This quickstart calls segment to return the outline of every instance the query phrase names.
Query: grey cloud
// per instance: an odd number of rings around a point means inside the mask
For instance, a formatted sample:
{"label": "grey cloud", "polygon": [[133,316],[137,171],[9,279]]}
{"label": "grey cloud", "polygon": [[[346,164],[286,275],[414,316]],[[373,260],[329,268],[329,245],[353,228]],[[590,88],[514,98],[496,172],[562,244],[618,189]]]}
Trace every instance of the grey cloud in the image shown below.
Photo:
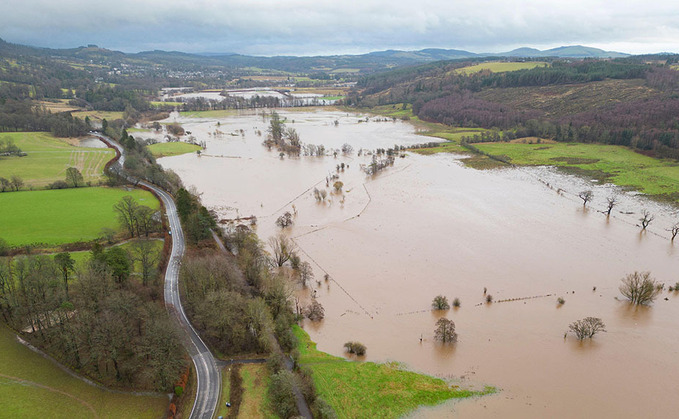
{"label": "grey cloud", "polygon": [[576,43],[604,45],[667,46],[679,52],[679,11],[673,2],[572,0],[568,2],[549,0],[504,1],[498,0],[422,0],[418,1],[350,0],[341,2],[324,0],[122,0],[103,3],[79,0],[33,0],[27,1],[7,0],[0,5],[0,36],[10,41],[52,47],[70,47],[90,43],[130,52],[149,49],[178,49],[192,52],[211,51],[237,52],[263,55],[329,53],[344,51],[363,51],[398,47],[409,49],[427,47],[462,48],[478,51],[497,51],[509,46],[531,46]]}

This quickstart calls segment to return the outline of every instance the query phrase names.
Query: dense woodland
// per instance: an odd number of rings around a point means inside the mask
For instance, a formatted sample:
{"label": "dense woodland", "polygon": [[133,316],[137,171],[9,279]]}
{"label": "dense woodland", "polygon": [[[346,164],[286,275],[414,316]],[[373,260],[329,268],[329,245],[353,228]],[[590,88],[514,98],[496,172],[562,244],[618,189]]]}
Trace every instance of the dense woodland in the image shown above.
{"label": "dense woodland", "polygon": [[56,256],[39,255],[0,259],[0,310],[4,321],[17,330],[29,341],[46,350],[65,364],[105,384],[121,387],[128,387],[169,392],[187,364],[186,356],[173,324],[169,320],[162,302],[162,284],[157,275],[144,286],[130,277],[132,259],[120,246],[107,249],[95,245],[88,263],[78,270],[69,254],[63,253]]}
{"label": "dense woodland", "polygon": [[[353,105],[366,106],[407,103],[412,105],[413,113],[422,119],[462,127],[480,127],[505,131],[498,138],[504,140],[527,136],[535,136],[562,141],[595,142],[628,146],[663,157],[679,158],[679,71],[672,68],[677,56],[653,56],[624,58],[609,60],[553,60],[550,66],[503,73],[484,71],[470,75],[459,73],[454,70],[468,64],[460,62],[443,62],[368,76],[358,83],[358,88],[349,100]],[[598,106],[570,106],[578,111],[548,113],[539,106],[514,106],[503,99],[503,90],[522,88],[521,92],[537,92],[539,87],[565,85],[594,87],[604,80],[643,80],[644,94],[622,100],[604,101]]]}

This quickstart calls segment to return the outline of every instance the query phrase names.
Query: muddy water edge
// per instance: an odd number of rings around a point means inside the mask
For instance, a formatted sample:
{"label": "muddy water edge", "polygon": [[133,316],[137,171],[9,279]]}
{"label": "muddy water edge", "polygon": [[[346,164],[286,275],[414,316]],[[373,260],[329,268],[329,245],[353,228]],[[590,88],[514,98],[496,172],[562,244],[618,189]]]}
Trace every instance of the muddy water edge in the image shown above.
{"label": "muddy water edge", "polygon": [[[304,301],[314,294],[327,310],[323,322],[303,324],[320,350],[342,357],[345,341],[358,340],[368,347],[367,361],[400,361],[412,370],[451,379],[469,387],[496,386],[498,394],[415,411],[412,417],[673,417],[679,406],[677,398],[679,365],[679,294],[664,291],[651,307],[634,308],[622,301],[618,288],[622,276],[635,271],[647,271],[669,286],[678,281],[679,249],[670,242],[666,228],[672,225],[676,210],[606,185],[599,185],[546,168],[526,168],[479,171],[462,166],[460,155],[421,156],[409,153],[379,174],[367,177],[359,167],[370,162],[370,156],[357,156],[357,151],[428,142],[412,126],[399,121],[365,122],[365,116],[324,109],[280,111],[288,126],[297,129],[303,143],[322,144],[328,149],[338,149],[346,142],[355,150],[350,155],[286,158],[261,146],[268,122],[260,113],[244,112],[220,119],[188,119],[175,114],[169,117],[208,145],[201,156],[190,154],[160,159],[162,166],[175,170],[186,184],[200,190],[204,204],[226,219],[254,215],[258,218],[257,232],[262,242],[280,232],[274,220],[285,211],[298,212],[293,227],[284,232],[295,240],[302,258],[313,265],[316,279],[296,293]],[[583,343],[564,335],[570,323],[587,316],[601,317],[608,330]],[[434,323],[442,315],[455,321],[460,340],[452,346],[434,343]],[[438,294],[461,299],[461,308],[432,313],[429,303]],[[636,224],[643,208],[651,210],[657,218],[643,234]],[[610,219],[599,211],[605,209],[605,197],[617,192],[621,200]],[[595,201],[585,209],[575,194],[586,188],[594,189]],[[341,192],[335,192],[328,178],[337,173],[344,185]],[[312,194],[313,188],[326,189],[329,198],[319,203]],[[485,304],[484,287],[496,302]],[[336,167],[343,162],[348,167],[338,173]]]}

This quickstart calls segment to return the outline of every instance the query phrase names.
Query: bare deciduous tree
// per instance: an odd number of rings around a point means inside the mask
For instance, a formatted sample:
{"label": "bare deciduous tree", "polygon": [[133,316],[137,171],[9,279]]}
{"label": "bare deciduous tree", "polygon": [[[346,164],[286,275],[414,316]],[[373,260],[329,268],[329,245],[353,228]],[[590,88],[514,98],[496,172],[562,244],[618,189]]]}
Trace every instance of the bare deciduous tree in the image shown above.
{"label": "bare deciduous tree", "polygon": [[600,318],[590,317],[585,318],[574,322],[569,325],[569,330],[573,332],[580,341],[586,338],[592,338],[596,333],[601,332],[605,332],[605,325]]}
{"label": "bare deciduous tree", "polygon": [[80,186],[84,181],[83,176],[77,168],[73,167],[66,168],[66,180],[72,187],[76,188]]}
{"label": "bare deciduous tree", "polygon": [[617,205],[618,201],[618,197],[615,195],[612,196],[607,198],[607,210],[606,212],[607,216],[610,216],[610,214],[615,205]]}
{"label": "bare deciduous tree", "polygon": [[586,191],[581,191],[578,195],[579,198],[583,200],[583,206],[586,206],[588,202],[592,200],[593,196],[593,194],[592,190],[584,190]]}
{"label": "bare deciduous tree", "polygon": [[654,279],[650,277],[650,272],[634,272],[633,274],[629,274],[624,278],[622,279],[622,283],[619,288],[620,292],[632,303],[638,305],[648,304],[652,302],[662,290]]}
{"label": "bare deciduous tree", "polygon": [[642,212],[642,217],[638,220],[641,222],[642,230],[646,230],[647,226],[653,221],[655,217],[648,210],[644,209]]}
{"label": "bare deciduous tree", "polygon": [[303,287],[306,287],[308,282],[313,279],[314,275],[313,270],[309,262],[300,262],[298,272],[300,281]]}
{"label": "bare deciduous tree", "polygon": [[676,222],[671,228],[666,231],[671,231],[671,240],[673,241],[679,232],[679,222]]}
{"label": "bare deciduous tree", "polygon": [[457,342],[457,335],[455,331],[455,323],[451,320],[444,318],[442,318],[437,321],[436,325],[435,334],[435,339],[440,341],[444,343],[449,342]]}
{"label": "bare deciduous tree", "polygon": [[287,237],[283,235],[278,236],[269,238],[268,242],[272,250],[273,255],[272,258],[272,263],[276,266],[280,267],[288,261],[294,253],[296,247],[294,243]]}

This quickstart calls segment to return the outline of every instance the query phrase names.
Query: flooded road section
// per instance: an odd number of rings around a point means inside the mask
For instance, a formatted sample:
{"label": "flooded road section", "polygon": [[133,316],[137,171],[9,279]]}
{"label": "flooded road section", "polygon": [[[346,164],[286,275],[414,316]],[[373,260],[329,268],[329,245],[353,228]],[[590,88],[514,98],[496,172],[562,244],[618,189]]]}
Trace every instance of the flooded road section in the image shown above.
{"label": "flooded road section", "polygon": [[[355,340],[367,345],[367,360],[403,362],[409,369],[455,380],[468,387],[496,386],[498,394],[417,410],[412,417],[496,417],[519,418],[570,417],[674,417],[679,406],[676,396],[679,370],[679,294],[665,290],[651,307],[634,308],[619,299],[620,278],[635,271],[647,271],[669,286],[679,280],[679,244],[671,244],[666,229],[673,225],[674,210],[619,191],[610,185],[598,186],[544,167],[479,171],[463,167],[457,155],[424,156],[409,154],[376,176],[367,176],[358,169],[370,159],[364,156],[279,158],[277,152],[267,152],[255,130],[265,131],[267,122],[259,116],[245,114],[218,121],[221,132],[244,130],[244,135],[214,137],[217,120],[178,120],[201,141],[208,141],[204,156],[186,155],[160,159],[161,164],[178,172],[187,186],[196,185],[205,203],[225,217],[257,215],[257,231],[263,241],[280,231],[274,224],[275,217],[296,207],[295,225],[288,233],[299,246],[301,257],[314,265],[315,278],[302,297],[314,292],[327,311],[321,323],[303,325],[322,350],[342,357],[344,341]],[[426,142],[408,124],[387,122],[358,123],[359,116],[326,112],[280,112],[300,134],[301,141],[338,149],[345,141],[357,149]],[[588,316],[601,317],[608,330],[583,343],[564,333],[571,322]],[[435,322],[443,314],[456,322],[459,342],[443,346],[433,341]],[[430,311],[431,300],[438,294],[460,299],[462,307],[442,313]],[[341,161],[350,166],[338,177],[344,184],[343,193],[332,193],[324,181]],[[644,207],[657,216],[644,234],[636,224]],[[602,212],[607,196],[615,192],[622,194],[609,220]],[[595,201],[585,210],[576,193],[586,188],[594,189]],[[315,187],[328,190],[328,202],[317,202],[310,191]],[[496,302],[485,304],[484,286]],[[559,307],[558,296],[566,301]]]}

